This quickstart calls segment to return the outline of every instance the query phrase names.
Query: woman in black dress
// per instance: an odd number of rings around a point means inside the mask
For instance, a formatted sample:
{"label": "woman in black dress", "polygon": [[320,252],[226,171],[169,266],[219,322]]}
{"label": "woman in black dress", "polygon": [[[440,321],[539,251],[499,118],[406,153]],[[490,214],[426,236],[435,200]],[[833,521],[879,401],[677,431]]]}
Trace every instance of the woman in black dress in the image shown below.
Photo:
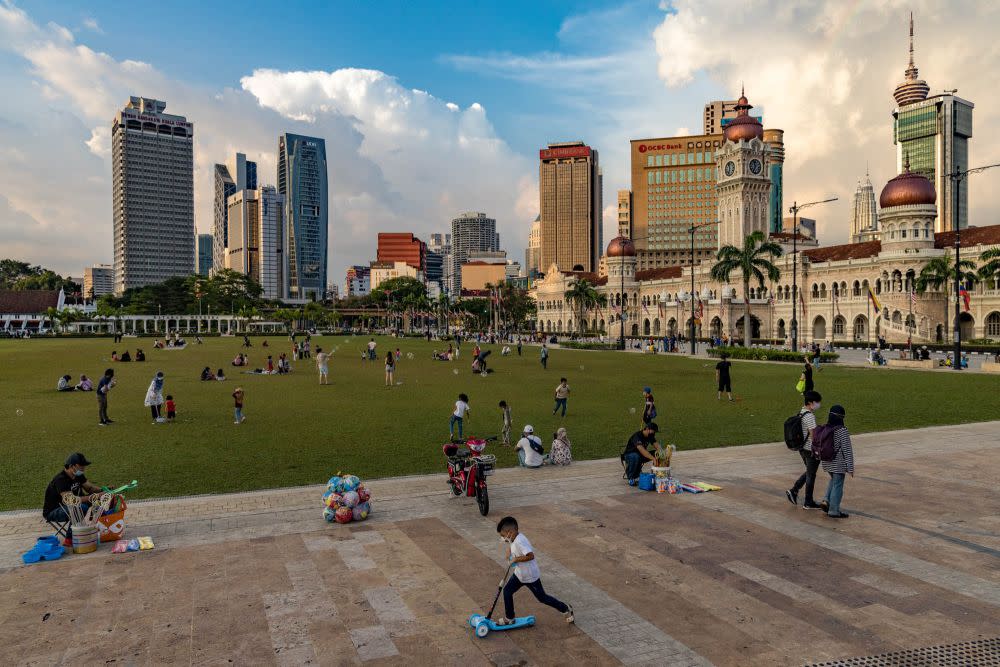
{"label": "woman in black dress", "polygon": [[804,380],[805,384],[804,392],[813,391],[814,389],[813,374],[813,366],[807,355],[805,358],[804,368],[800,379]]}

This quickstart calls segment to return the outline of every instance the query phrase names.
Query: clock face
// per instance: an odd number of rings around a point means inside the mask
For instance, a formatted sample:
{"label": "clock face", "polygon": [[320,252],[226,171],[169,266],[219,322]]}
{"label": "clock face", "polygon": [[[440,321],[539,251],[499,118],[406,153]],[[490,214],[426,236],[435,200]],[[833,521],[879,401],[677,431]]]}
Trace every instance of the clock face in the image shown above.
{"label": "clock face", "polygon": [[749,168],[751,172],[755,175],[759,175],[762,169],[762,164],[760,160],[756,159],[752,159],[749,164]]}
{"label": "clock face", "polygon": [[733,176],[735,169],[735,163],[732,161],[728,161],[724,167],[726,176]]}

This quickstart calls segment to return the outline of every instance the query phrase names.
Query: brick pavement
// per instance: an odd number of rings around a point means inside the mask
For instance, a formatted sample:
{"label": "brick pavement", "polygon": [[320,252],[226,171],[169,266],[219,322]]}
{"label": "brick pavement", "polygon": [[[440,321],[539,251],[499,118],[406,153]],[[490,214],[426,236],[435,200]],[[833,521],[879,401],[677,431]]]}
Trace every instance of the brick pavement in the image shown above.
{"label": "brick pavement", "polygon": [[[789,505],[781,494],[802,466],[780,443],[678,453],[674,469],[685,478],[719,483],[722,492],[662,497],[622,486],[617,460],[581,462],[564,469],[500,470],[490,481],[492,514],[484,520],[469,499],[451,498],[440,475],[373,480],[373,513],[368,522],[346,526],[326,524],[321,517],[318,487],[134,502],[129,508],[130,534],[154,536],[155,551],[113,556],[106,550],[23,568],[18,555],[43,528],[36,511],[0,513],[0,634],[8,663],[41,665],[104,662],[135,664],[500,664],[794,665],[997,637],[1000,631],[1000,500],[993,489],[1000,470],[1000,422],[856,436],[858,476],[848,480],[845,503],[853,518],[839,523]],[[548,591],[576,606],[577,623],[571,626],[523,592],[518,597],[518,612],[538,615],[536,627],[474,639],[464,619],[491,601],[502,571],[494,524],[502,514],[514,513],[534,543]]]}

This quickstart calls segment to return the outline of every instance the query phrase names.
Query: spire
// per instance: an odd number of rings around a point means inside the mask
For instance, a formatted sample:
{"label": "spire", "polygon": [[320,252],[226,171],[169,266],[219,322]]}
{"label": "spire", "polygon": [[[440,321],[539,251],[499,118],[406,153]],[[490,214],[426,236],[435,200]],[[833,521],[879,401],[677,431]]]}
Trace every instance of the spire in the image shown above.
{"label": "spire", "polygon": [[929,87],[924,81],[919,79],[919,72],[914,60],[914,19],[911,11],[909,25],[909,62],[904,74],[904,81],[897,86],[893,94],[898,106],[902,106],[925,100],[929,92]]}
{"label": "spire", "polygon": [[913,14],[911,10],[910,14],[909,33],[909,65],[912,69],[914,66],[914,27]]}
{"label": "spire", "polygon": [[914,60],[914,25],[913,12],[910,13],[909,32],[909,65],[905,72],[906,80],[909,81],[916,81],[918,78],[918,69],[915,65]]}

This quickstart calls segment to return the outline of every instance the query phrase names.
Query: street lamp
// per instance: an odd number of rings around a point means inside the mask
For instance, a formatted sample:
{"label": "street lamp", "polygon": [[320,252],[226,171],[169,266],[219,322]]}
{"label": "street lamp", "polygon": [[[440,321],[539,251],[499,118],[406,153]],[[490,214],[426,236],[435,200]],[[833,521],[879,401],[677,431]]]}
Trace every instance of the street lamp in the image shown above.
{"label": "street lamp", "polygon": [[695,231],[701,228],[717,225],[722,222],[718,220],[694,225],[689,228],[690,238],[691,262],[690,268],[691,278],[691,313],[689,333],[690,339],[690,353],[693,357],[696,353],[695,318],[695,309],[694,305],[695,293],[695,274],[694,239]]}
{"label": "street lamp", "polygon": [[801,209],[820,204],[837,201],[838,197],[833,197],[828,199],[804,203],[800,205],[795,201],[789,209],[793,214],[792,241],[793,241],[793,276],[791,329],[792,347],[793,352],[797,351],[798,347],[797,298],[798,300],[797,283],[797,245],[798,227],[797,220],[798,213]]}
{"label": "street lamp", "polygon": [[960,262],[960,236],[961,232],[959,216],[959,196],[961,181],[970,174],[979,173],[996,167],[1000,167],[1000,163],[969,169],[963,171],[956,164],[956,170],[947,175],[954,181],[954,209],[952,217],[952,224],[955,231],[955,245],[954,310],[953,338],[954,342],[953,355],[953,369],[961,371],[961,365],[960,290],[961,277]]}

